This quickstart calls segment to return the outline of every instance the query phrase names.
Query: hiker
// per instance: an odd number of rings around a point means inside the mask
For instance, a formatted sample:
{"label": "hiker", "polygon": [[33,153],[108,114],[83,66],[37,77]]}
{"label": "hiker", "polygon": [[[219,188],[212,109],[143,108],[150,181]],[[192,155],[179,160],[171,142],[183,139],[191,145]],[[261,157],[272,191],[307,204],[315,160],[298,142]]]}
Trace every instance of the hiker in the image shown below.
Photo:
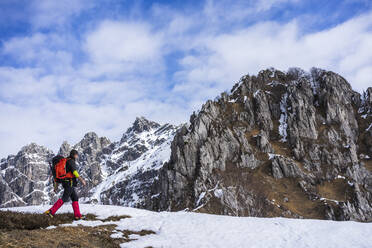
{"label": "hiker", "polygon": [[74,213],[74,217],[76,221],[82,218],[82,216],[79,209],[78,198],[75,188],[77,184],[77,180],[78,178],[85,187],[86,183],[82,177],[80,177],[77,171],[75,162],[78,157],[78,150],[71,150],[69,158],[64,158],[60,156],[53,158],[53,166],[52,170],[54,179],[56,183],[61,183],[64,189],[64,192],[62,198],[58,199],[56,203],[48,210],[44,213],[52,218],[60,207],[71,198],[72,202],[72,206]]}

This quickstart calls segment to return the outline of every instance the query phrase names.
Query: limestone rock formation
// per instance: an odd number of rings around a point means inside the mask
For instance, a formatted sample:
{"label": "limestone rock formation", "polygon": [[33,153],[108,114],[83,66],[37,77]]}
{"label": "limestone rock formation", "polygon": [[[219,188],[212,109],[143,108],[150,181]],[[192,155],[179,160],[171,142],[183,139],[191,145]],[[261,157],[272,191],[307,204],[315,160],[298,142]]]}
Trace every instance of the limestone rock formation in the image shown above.
{"label": "limestone rock formation", "polygon": [[353,90],[348,82],[338,74],[314,68],[309,74],[297,68],[284,72],[271,69],[262,71],[256,76],[244,76],[233,88],[230,94],[224,93],[216,100],[206,102],[199,113],[193,115],[190,119],[190,125],[179,130],[172,143],[172,154],[169,162],[163,171],[162,199],[159,203],[163,209],[179,210],[187,208],[216,214],[266,216],[285,216],[307,218],[324,218],[338,220],[351,220],[372,221],[372,173],[371,149],[372,135],[371,87],[362,96]]}

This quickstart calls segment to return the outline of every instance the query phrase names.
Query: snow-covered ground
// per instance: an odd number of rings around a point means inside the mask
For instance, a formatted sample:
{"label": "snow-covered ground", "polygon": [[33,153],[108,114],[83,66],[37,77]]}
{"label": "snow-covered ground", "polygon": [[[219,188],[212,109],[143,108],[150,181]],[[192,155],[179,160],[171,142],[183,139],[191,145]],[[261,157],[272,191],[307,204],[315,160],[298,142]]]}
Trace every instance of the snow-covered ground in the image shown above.
{"label": "snow-covered ground", "polygon": [[[191,248],[196,247],[201,248],[214,247],[228,248],[243,247],[261,247],[265,248],[274,247],[293,247],[297,248],[304,247],[349,247],[372,247],[372,223],[344,222],[275,218],[234,217],[184,212],[154,212],[132,208],[114,206],[81,204],[81,213],[91,213],[97,215],[100,219],[115,215],[128,215],[132,217],[113,222],[89,221],[76,221],[69,225],[88,225],[92,226],[113,223],[117,225],[117,232],[111,237],[121,237],[120,230],[130,230],[134,231],[151,230],[157,234],[143,236],[133,235],[136,240],[120,245],[124,247],[175,247],[180,248],[184,247]],[[27,212],[43,212],[50,206],[31,206],[5,209],[0,210],[7,210]],[[72,211],[71,206],[67,204],[60,209],[59,213]]]}

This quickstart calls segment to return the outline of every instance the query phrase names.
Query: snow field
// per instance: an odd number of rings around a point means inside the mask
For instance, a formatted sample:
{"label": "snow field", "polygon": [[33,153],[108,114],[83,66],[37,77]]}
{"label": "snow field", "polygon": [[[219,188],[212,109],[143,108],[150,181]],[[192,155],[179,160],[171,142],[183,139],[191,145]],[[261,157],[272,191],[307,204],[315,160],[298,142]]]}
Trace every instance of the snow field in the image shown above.
{"label": "snow field", "polygon": [[[71,226],[83,225],[92,226],[111,224],[117,224],[116,231],[111,238],[120,238],[122,229],[134,231],[153,230],[156,234],[142,236],[134,235],[130,238],[137,239],[128,243],[124,243],[120,246],[133,248],[150,246],[155,247],[200,248],[219,247],[224,248],[229,247],[233,248],[248,247],[256,248],[285,247],[293,248],[310,247],[348,248],[353,247],[368,248],[372,247],[372,223],[360,223],[351,221],[345,222],[340,222],[320,220],[305,220],[297,219],[275,218],[236,217],[186,212],[154,212],[132,208],[116,206],[81,204],[81,211],[85,214],[89,213],[94,214],[103,219],[115,215],[128,215],[132,217],[109,222],[95,221],[74,221]],[[5,210],[40,213],[50,206],[44,206],[37,206],[10,208]],[[59,213],[72,212],[72,207],[66,204],[60,209]]]}

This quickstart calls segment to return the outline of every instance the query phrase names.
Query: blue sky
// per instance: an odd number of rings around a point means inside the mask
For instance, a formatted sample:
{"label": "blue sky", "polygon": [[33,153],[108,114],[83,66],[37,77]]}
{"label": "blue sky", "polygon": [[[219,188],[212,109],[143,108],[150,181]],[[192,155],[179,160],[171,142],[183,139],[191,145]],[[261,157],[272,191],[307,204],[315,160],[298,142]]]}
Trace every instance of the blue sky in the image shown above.
{"label": "blue sky", "polygon": [[94,131],[113,140],[117,140],[136,117],[141,115],[162,123],[168,122],[178,124],[187,121],[192,111],[197,110],[206,99],[212,99],[221,92],[230,89],[243,74],[255,74],[262,69],[270,67],[286,70],[291,67],[300,67],[307,70],[314,66],[335,71],[344,76],[358,92],[372,85],[372,1],[363,0],[325,1],[278,0],[234,1],[125,1],[113,0],[101,1],[79,0],[55,1],[1,0],[0,5],[0,135],[0,157],[16,153],[23,145],[33,142],[49,147],[56,151],[64,140],[75,143],[88,131]]}

